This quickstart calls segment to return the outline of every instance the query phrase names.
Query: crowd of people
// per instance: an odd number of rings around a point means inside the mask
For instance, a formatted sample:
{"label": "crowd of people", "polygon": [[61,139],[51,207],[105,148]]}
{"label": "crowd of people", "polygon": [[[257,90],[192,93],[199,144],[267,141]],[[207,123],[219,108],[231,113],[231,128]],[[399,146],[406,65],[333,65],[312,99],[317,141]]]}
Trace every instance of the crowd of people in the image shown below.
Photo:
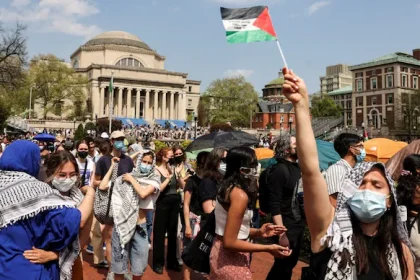
{"label": "crowd of people", "polygon": [[[302,273],[303,280],[326,279],[420,279],[420,155],[411,155],[404,160],[402,173],[396,184],[381,162],[364,162],[366,154],[361,136],[343,132],[334,140],[334,148],[342,159],[324,171],[320,171],[316,144],[311,125],[308,94],[303,80],[285,67],[283,93],[293,104],[296,115],[296,135],[283,136],[272,145],[275,153],[272,164],[262,172],[253,147],[215,148],[211,152],[201,151],[194,161],[189,161],[183,148],[179,146],[162,148],[157,152],[147,137],[151,131],[143,128],[136,143],[129,144],[123,131],[115,131],[109,136],[105,133],[95,139],[88,137],[75,143],[64,140],[50,144],[25,140],[10,141],[4,136],[0,161],[0,279],[83,279],[82,249],[94,255],[94,267],[109,268],[108,279],[123,279],[129,275],[134,279],[141,279],[148,265],[149,252],[153,255],[151,267],[156,274],[162,274],[164,269],[183,272],[183,280],[193,279],[193,270],[183,263],[183,252],[190,251],[203,228],[213,222],[211,249],[202,251],[208,253],[209,279],[253,279],[250,267],[253,252],[269,252],[274,258],[274,263],[266,279],[292,279],[293,269],[298,262],[305,226],[309,228],[312,253],[309,266]],[[297,192],[303,187],[304,203],[300,203]],[[260,214],[270,221],[260,226],[258,218]],[[263,146],[272,140],[264,137],[261,141]],[[254,242],[262,238],[266,242]]]}

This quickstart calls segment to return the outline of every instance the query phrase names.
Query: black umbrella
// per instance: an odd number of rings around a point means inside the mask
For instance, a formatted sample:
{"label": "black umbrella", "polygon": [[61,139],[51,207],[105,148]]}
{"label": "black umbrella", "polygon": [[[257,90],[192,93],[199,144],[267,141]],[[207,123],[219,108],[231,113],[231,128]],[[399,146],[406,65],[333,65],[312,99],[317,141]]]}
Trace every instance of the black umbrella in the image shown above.
{"label": "black umbrella", "polygon": [[188,146],[186,150],[188,152],[205,149],[211,148],[222,147],[228,148],[228,149],[239,146],[250,146],[257,145],[259,141],[255,136],[242,131],[234,131],[225,132],[223,131],[215,132],[199,137]]}

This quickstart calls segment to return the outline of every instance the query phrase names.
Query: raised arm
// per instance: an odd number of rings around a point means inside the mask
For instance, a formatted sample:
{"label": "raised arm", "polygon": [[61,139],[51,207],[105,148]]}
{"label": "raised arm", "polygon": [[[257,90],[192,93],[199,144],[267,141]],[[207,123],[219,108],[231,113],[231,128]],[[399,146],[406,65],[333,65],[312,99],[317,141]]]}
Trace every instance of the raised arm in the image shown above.
{"label": "raised arm", "polygon": [[297,149],[302,176],[304,193],[304,204],[306,217],[312,240],[312,249],[315,253],[320,250],[320,244],[319,240],[324,236],[333,218],[334,211],[329,201],[329,197],[326,183],[320,171],[316,143],[311,124],[309,105],[309,98],[306,86],[303,80],[294,74],[294,72],[284,67],[283,72],[285,78],[285,82],[283,86],[283,94],[293,103],[296,117],[296,133]]}
{"label": "raised arm", "polygon": [[111,177],[112,175],[113,169],[117,161],[118,163],[119,159],[120,158],[114,157],[111,161],[111,165],[106,174],[102,179],[99,185],[99,189],[102,190],[107,190],[109,187],[109,182],[111,181]]}

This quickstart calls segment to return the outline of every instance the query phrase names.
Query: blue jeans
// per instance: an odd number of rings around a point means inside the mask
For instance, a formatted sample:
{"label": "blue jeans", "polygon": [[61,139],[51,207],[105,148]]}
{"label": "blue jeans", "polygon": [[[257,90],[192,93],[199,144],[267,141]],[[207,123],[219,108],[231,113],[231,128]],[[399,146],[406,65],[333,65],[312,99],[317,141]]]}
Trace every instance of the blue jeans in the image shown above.
{"label": "blue jeans", "polygon": [[111,271],[116,274],[128,274],[128,262],[130,262],[131,274],[135,276],[142,276],[148,264],[148,260],[149,248],[147,236],[147,228],[145,223],[135,226],[137,227],[134,234],[130,241],[122,249],[119,236],[117,231],[115,227],[114,227],[112,235],[112,254]]}
{"label": "blue jeans", "polygon": [[146,216],[146,223],[147,227],[148,241],[150,245],[151,243],[151,237],[153,226],[153,218],[154,210],[148,210]]}

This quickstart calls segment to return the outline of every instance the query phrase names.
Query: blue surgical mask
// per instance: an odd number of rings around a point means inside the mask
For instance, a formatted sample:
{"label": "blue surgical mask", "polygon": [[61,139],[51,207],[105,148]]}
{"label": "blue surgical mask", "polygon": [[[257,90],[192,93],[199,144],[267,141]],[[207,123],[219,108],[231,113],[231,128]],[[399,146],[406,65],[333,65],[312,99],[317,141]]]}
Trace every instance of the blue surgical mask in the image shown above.
{"label": "blue surgical mask", "polygon": [[141,174],[142,173],[149,173],[151,170],[153,166],[149,164],[147,164],[141,163],[139,169]]}
{"label": "blue surgical mask", "polygon": [[115,141],[113,145],[116,150],[122,150],[124,147],[124,141]]}
{"label": "blue surgical mask", "polygon": [[347,202],[350,208],[360,222],[365,223],[371,223],[378,220],[383,216],[387,209],[386,202],[387,197],[386,195],[369,190],[357,190],[351,198]]}
{"label": "blue surgical mask", "polygon": [[363,147],[362,149],[361,147],[359,155],[356,155],[356,159],[357,163],[359,163],[363,162],[366,156],[366,151]]}

